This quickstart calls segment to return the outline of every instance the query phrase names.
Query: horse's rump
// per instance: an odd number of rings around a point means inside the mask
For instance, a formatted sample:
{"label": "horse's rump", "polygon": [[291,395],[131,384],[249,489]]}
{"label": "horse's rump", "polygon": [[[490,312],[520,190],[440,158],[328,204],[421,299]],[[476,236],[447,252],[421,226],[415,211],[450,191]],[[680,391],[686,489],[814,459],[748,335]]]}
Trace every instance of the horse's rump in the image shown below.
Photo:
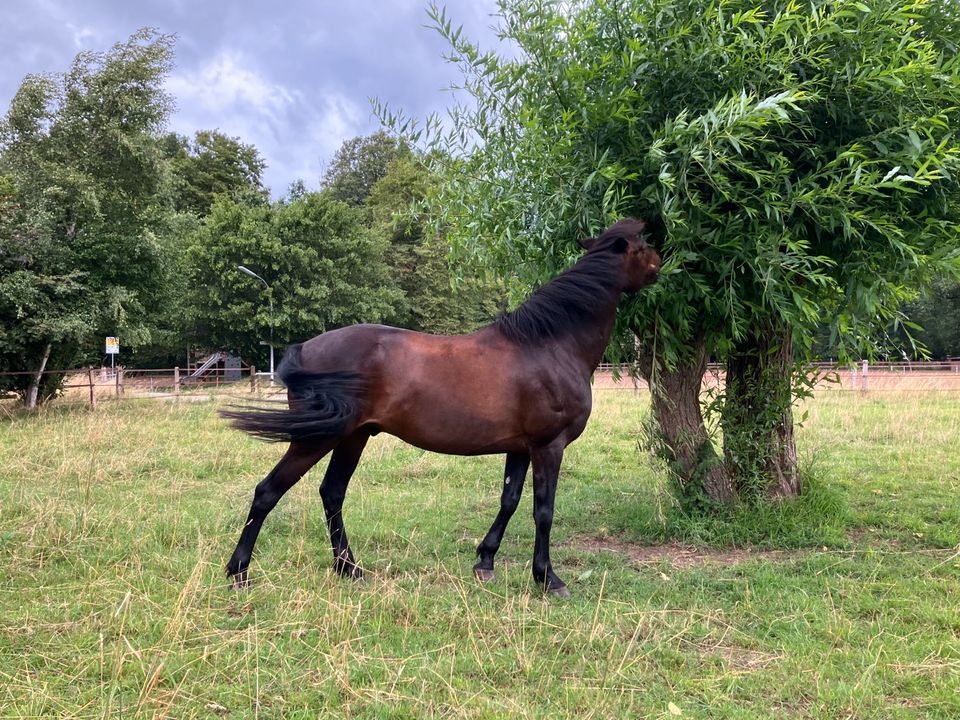
{"label": "horse's rump", "polygon": [[232,426],[269,442],[314,442],[343,435],[358,415],[364,382],[358,373],[346,371],[326,372],[312,372],[303,368],[301,361],[301,343],[290,346],[276,373],[289,391],[289,407],[279,408],[263,407],[243,408],[235,407],[221,411],[221,416],[230,420]]}

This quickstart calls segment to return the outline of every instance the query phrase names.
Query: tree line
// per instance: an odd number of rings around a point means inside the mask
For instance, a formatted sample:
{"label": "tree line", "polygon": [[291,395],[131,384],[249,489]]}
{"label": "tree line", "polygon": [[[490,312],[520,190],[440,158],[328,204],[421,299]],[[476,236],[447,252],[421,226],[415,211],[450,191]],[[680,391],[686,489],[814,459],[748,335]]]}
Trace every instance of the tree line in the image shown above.
{"label": "tree line", "polygon": [[[416,213],[400,213],[427,194],[436,180],[412,148],[383,132],[345,142],[330,163],[317,191],[308,191],[303,180],[293,184],[283,198],[272,202],[263,182],[264,160],[255,147],[215,130],[199,130],[191,138],[164,131],[175,101],[162,88],[173,63],[174,38],[146,28],[104,53],[82,52],[65,73],[27,76],[0,124],[0,370],[35,373],[2,381],[32,405],[55,393],[60,379],[40,372],[102,361],[104,336],[120,337],[123,364],[143,367],[182,364],[187,346],[231,350],[263,368],[267,353],[261,342],[272,337],[279,348],[333,328],[360,322],[386,322],[428,332],[463,333],[490,319],[501,304],[498,283],[462,278],[454,292],[443,233],[428,233]],[[266,286],[237,270],[243,264],[265,279]]]}

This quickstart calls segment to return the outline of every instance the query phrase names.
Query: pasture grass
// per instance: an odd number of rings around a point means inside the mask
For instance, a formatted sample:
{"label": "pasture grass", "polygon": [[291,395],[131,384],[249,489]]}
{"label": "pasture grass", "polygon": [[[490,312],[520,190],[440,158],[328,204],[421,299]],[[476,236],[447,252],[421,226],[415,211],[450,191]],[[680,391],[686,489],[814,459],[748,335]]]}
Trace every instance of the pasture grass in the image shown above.
{"label": "pasture grass", "polygon": [[368,581],[356,585],[333,576],[315,469],[291,491],[266,522],[251,569],[252,589],[235,593],[222,576],[256,485],[283,451],[227,429],[214,413],[221,403],[103,402],[98,410],[53,406],[34,416],[15,415],[0,422],[0,711],[6,717],[426,718],[430,717],[960,718],[960,404],[955,394],[823,393],[804,408],[810,414],[798,440],[808,489],[800,499],[760,512],[740,511],[720,520],[683,516],[671,502],[658,467],[636,444],[648,403],[628,391],[596,390],[596,410],[585,435],[568,450],[561,476],[553,538],[553,565],[575,595],[570,601],[544,600],[529,578],[533,538],[529,491],[508,529],[491,586],[472,580],[474,549],[498,508],[502,458],[453,458],[424,453],[383,435],[372,440],[348,493],[344,519]]}

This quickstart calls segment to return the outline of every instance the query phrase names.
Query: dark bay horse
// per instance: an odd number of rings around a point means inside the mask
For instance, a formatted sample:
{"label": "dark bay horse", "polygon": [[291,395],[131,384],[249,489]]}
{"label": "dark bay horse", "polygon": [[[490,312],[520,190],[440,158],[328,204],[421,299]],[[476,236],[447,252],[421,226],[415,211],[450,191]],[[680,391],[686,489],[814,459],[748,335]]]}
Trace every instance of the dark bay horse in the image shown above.
{"label": "dark bay horse", "polygon": [[522,306],[473,333],[460,336],[436,336],[379,325],[358,325],[330,331],[289,349],[277,372],[288,390],[288,408],[224,410],[234,426],[267,440],[291,443],[276,467],[257,485],[249,515],[227,569],[237,586],[246,585],[248,564],[263,521],[287,490],[328,453],[333,453],[320,487],[337,573],[351,578],[363,577],[348,543],[341,513],[347,487],[369,437],[384,431],[422,449],[455,455],[506,454],[500,511],[477,550],[476,576],[484,582],[493,578],[494,560],[507,524],[516,509],[529,465],[533,466],[535,545],[532,570],[535,582],[548,592],[567,597],[570,593],[551,568],[549,543],[558,475],[565,447],[581,435],[591,411],[591,378],[608,343],[621,293],[637,291],[657,278],[661,260],[645,239],[643,222],[625,218],[595,238],[580,242],[586,252],[573,267],[538,289]]}

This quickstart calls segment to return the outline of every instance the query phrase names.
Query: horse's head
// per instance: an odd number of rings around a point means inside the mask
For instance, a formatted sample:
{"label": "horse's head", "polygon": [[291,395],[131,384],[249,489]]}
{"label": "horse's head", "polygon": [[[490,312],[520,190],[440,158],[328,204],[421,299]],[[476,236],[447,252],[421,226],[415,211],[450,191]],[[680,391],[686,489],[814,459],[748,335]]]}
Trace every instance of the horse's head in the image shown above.
{"label": "horse's head", "polygon": [[597,237],[579,241],[580,245],[590,253],[611,253],[621,258],[622,266],[623,290],[627,292],[635,292],[643,287],[656,281],[660,270],[660,259],[656,251],[647,244],[646,225],[643,221],[631,218],[626,218],[615,223]]}

